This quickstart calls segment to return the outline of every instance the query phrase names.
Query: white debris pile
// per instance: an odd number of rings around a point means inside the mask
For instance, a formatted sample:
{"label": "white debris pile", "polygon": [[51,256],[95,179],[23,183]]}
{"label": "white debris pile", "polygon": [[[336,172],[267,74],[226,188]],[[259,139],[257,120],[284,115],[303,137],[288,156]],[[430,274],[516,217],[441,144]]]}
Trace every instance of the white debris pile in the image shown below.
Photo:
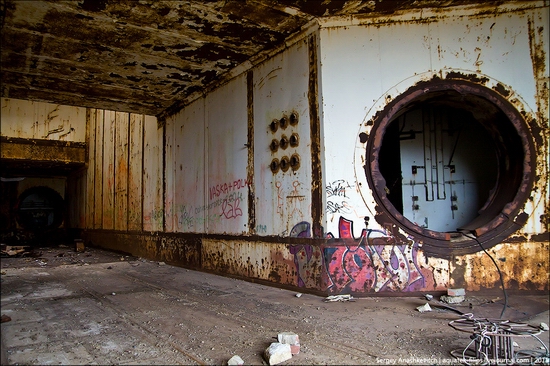
{"label": "white debris pile", "polygon": [[283,332],[278,334],[278,342],[271,343],[269,347],[265,350],[264,355],[265,359],[269,365],[275,365],[291,359],[293,355],[299,354],[300,350],[300,346],[299,339],[298,335],[292,332]]}
{"label": "white debris pile", "polygon": [[326,297],[324,301],[326,302],[345,301],[355,301],[355,299],[349,294],[343,294],[341,295],[333,295]]}

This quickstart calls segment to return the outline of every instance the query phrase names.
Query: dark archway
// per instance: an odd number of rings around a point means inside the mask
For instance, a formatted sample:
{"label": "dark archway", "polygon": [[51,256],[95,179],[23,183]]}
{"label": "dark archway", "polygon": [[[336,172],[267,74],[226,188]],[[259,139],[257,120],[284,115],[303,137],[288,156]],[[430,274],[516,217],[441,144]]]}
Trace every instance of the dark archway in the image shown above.
{"label": "dark archway", "polygon": [[50,188],[42,186],[28,188],[19,196],[16,209],[16,218],[19,225],[24,229],[35,232],[41,232],[56,229],[60,226],[63,221],[64,213],[64,202],[62,197],[54,190]]}

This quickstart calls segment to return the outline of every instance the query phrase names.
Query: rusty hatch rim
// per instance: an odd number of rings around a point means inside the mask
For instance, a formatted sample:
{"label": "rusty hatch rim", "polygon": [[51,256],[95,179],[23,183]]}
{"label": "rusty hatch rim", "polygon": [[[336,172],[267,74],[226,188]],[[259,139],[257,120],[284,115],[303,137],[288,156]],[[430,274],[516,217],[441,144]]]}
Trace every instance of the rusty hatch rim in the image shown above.
{"label": "rusty hatch rim", "polygon": [[[446,258],[456,255],[470,254],[480,251],[480,243],[486,249],[503,241],[526,222],[528,215],[524,212],[520,212],[529,198],[534,182],[534,173],[533,169],[535,157],[533,139],[527,124],[521,113],[506,99],[499,93],[482,85],[459,79],[435,79],[416,84],[390,102],[367,123],[373,126],[366,144],[366,163],[364,167],[367,180],[377,205],[375,219],[381,226],[397,225],[421,244],[425,253]],[[488,209],[461,231],[453,232],[440,232],[423,228],[414,224],[400,213],[389,200],[385,191],[385,180],[380,171],[378,159],[384,135],[390,123],[402,112],[416,103],[443,96],[450,93],[471,100],[482,100],[498,109],[506,118],[509,138],[517,140],[514,147],[504,146],[506,142],[499,142],[503,151],[499,157],[498,177],[494,192],[486,205]],[[522,161],[515,161],[509,171],[503,171],[500,164],[510,164],[510,152],[523,152]],[[500,140],[498,126],[493,126],[492,138]]]}

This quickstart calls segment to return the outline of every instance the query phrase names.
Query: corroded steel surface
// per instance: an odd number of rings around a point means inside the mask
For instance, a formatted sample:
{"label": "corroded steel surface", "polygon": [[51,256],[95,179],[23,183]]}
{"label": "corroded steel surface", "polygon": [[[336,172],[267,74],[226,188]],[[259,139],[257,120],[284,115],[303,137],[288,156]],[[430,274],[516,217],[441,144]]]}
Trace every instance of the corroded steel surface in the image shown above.
{"label": "corroded steel surface", "polygon": [[[285,39],[298,32],[316,17],[357,14],[390,14],[397,11],[430,7],[439,8],[473,3],[465,0],[437,1],[388,0],[380,1],[350,1],[260,0],[243,2],[239,0],[220,1],[97,1],[93,0],[56,2],[50,1],[7,0],[2,2],[2,96],[154,115],[171,115],[218,83],[244,61],[256,62],[264,54],[284,45]],[[493,6],[500,1],[479,1]]]}
{"label": "corroded steel surface", "polygon": [[25,174],[30,170],[35,174],[52,175],[65,175],[85,166],[86,147],[84,143],[75,143],[60,141],[50,141],[30,139],[12,138],[2,136],[0,139],[0,151],[1,167],[0,172],[5,176],[14,176]]}

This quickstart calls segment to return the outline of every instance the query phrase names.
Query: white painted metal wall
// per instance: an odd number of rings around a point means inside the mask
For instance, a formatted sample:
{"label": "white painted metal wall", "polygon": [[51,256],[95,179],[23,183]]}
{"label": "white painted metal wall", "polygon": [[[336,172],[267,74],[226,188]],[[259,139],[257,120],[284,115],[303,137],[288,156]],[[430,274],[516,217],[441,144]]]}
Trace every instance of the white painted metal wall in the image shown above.
{"label": "white painted metal wall", "polygon": [[1,113],[0,136],[33,139],[40,139],[79,142],[86,142],[86,108],[40,102],[26,101],[9,98],[1,98]]}
{"label": "white painted metal wall", "polygon": [[[311,222],[311,153],[310,120],[308,101],[308,91],[309,69],[307,39],[303,39],[283,52],[274,56],[253,70],[254,74],[254,137],[255,155],[254,178],[256,197],[256,232],[260,235],[272,235],[289,236],[292,228],[302,221]],[[300,168],[294,171],[290,169],[285,172],[279,170],[275,173],[271,172],[270,165],[275,158],[281,161],[284,156],[290,157],[296,153],[300,158]],[[299,143],[297,147],[280,148],[273,154],[269,147],[273,139],[279,141],[285,135],[289,137],[294,133],[298,135]],[[270,125],[274,120],[279,121],[283,117],[289,118],[294,111],[297,115],[298,122],[283,129],[279,126],[276,132],[270,131]]]}

